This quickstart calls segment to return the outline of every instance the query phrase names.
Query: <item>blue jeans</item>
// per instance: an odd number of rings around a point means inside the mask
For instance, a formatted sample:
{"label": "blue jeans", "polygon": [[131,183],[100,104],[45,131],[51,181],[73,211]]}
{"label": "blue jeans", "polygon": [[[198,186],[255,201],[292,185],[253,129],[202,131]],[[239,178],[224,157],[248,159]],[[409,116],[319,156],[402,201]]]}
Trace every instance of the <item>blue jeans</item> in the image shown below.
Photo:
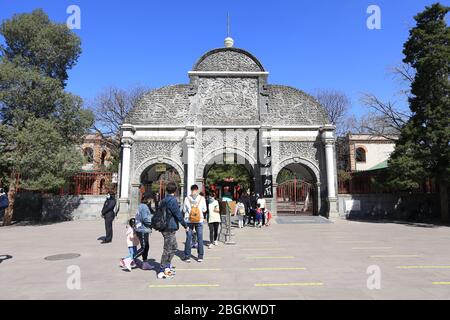
{"label": "blue jeans", "polygon": [[133,247],[128,247],[128,249],[129,255],[124,259],[129,258],[134,259],[132,258],[136,255],[137,251],[137,247],[135,246],[131,246]]}
{"label": "blue jeans", "polygon": [[203,224],[201,223],[189,223],[188,225],[189,229],[190,230],[186,232],[186,240],[184,253],[186,258],[189,258],[191,254],[191,241],[192,243],[193,230],[195,229],[197,235],[198,247],[197,245],[198,257],[199,259],[203,259],[204,254],[203,233]]}

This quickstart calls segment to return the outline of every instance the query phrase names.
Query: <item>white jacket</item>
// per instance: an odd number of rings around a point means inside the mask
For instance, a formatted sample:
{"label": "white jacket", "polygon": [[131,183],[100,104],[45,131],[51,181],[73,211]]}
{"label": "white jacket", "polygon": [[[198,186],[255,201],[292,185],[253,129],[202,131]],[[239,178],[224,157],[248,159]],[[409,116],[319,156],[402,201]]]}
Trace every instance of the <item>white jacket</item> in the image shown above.
{"label": "white jacket", "polygon": [[198,194],[194,201],[191,195],[190,195],[185,198],[183,208],[185,221],[189,223],[189,215],[191,208],[191,201],[195,203],[196,202],[198,202],[198,207],[200,210],[201,215],[200,219],[200,223],[203,223],[204,219],[204,214],[207,210],[205,198],[199,195]]}

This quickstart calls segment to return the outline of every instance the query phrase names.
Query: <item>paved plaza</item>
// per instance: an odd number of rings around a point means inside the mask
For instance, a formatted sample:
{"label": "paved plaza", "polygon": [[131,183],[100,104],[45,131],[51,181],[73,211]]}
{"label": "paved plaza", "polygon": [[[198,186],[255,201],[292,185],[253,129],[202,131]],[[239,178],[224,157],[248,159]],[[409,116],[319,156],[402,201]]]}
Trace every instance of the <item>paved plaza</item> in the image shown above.
{"label": "paved plaza", "polygon": [[[233,230],[236,245],[221,244],[211,249],[205,248],[205,261],[199,264],[194,257],[189,265],[180,260],[181,252],[173,260],[178,272],[175,278],[168,280],[157,280],[155,271],[135,269],[131,272],[121,270],[117,262],[127,251],[124,235],[125,227],[120,221],[114,221],[114,239],[112,244],[100,244],[99,238],[104,234],[103,221],[79,221],[37,226],[13,226],[0,229],[0,255],[8,255],[13,258],[0,260],[0,299],[167,299],[248,299],[252,300],[265,299],[450,299],[450,231],[448,227],[386,223],[354,222],[339,220],[329,223],[317,223],[311,218],[278,218],[281,222],[262,229],[246,228]],[[150,257],[159,261],[162,250],[162,235],[155,231],[150,238]],[[69,290],[67,286],[68,271],[72,265],[78,266],[81,273],[81,288]],[[370,290],[367,286],[367,279],[372,275],[367,273],[368,266],[378,266],[381,273],[381,288]],[[81,256],[73,259],[50,261],[43,258],[50,256],[75,252]],[[184,232],[177,233],[179,249],[183,248]]]}

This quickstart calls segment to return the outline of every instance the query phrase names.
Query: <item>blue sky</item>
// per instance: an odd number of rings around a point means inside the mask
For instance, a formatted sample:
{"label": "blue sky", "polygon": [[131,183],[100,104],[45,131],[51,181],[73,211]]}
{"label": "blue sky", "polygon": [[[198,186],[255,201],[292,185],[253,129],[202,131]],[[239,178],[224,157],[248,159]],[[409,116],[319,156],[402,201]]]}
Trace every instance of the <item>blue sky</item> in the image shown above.
{"label": "blue sky", "polygon": [[[319,88],[329,88],[344,91],[352,99],[352,112],[359,115],[365,111],[358,102],[361,92],[373,92],[383,99],[390,99],[401,103],[402,98],[398,93],[401,87],[389,72],[389,68],[399,64],[402,59],[402,46],[408,36],[408,29],[414,25],[413,16],[435,1],[417,0],[344,0],[340,1],[322,0],[179,0],[175,1],[147,0],[114,1],[96,0],[0,0],[0,21],[17,13],[29,12],[36,8],[43,8],[54,21],[65,22],[68,17],[66,10],[69,5],[78,5],[81,10],[81,30],[74,30],[82,39],[83,53],[74,69],[70,73],[67,89],[88,101],[96,96],[101,90],[110,85],[127,88],[139,85],[158,87],[169,84],[188,82],[187,73],[202,54],[211,49],[223,46],[223,40],[226,35],[226,13],[231,13],[231,34],[235,41],[235,47],[246,49],[255,55],[270,73],[269,79],[271,83],[290,85],[311,93]],[[367,7],[373,3],[381,8],[382,30],[370,30],[366,27]],[[440,2],[449,5],[449,0]]]}

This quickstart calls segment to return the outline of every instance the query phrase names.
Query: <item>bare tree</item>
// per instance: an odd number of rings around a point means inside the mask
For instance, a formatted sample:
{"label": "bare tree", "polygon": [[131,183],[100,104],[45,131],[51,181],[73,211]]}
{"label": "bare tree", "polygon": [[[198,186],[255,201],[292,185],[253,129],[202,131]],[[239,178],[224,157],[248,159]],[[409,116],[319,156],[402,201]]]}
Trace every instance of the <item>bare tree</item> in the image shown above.
{"label": "bare tree", "polygon": [[345,119],[348,110],[351,104],[350,99],[342,92],[335,90],[329,90],[319,89],[316,94],[316,98],[319,102],[325,109],[327,113],[332,124],[336,126],[336,131],[338,136],[342,136],[346,134],[348,130]]}
{"label": "bare tree", "polygon": [[385,137],[386,138],[392,140],[394,136],[398,135],[410,117],[410,113],[408,111],[404,111],[399,108],[392,102],[383,102],[374,95],[365,93],[360,99],[361,103],[369,109],[369,113],[364,117],[362,119],[361,127],[369,133]]}
{"label": "bare tree", "polygon": [[132,109],[149,89],[141,86],[138,86],[133,88],[126,90],[115,87],[111,87],[107,88],[97,96],[92,104],[92,108],[95,115],[95,119],[94,130],[102,136],[103,142],[110,149],[114,159],[114,167],[118,165],[118,157],[120,150],[120,127],[124,122],[128,114]]}

